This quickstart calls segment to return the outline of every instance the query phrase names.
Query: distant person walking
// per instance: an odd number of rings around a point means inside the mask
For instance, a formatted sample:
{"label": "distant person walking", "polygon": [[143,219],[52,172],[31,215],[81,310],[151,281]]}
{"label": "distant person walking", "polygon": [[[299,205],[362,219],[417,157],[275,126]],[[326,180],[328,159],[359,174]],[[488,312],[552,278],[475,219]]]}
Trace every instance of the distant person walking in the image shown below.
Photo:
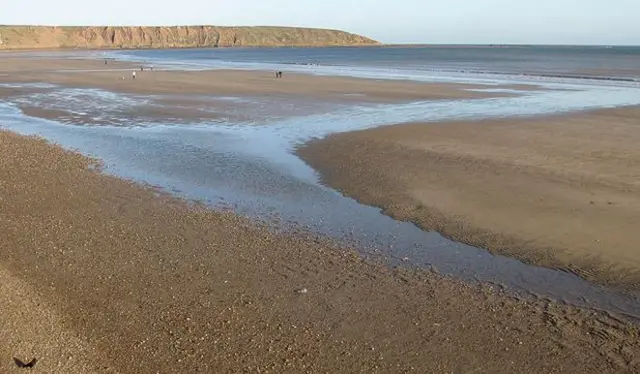
{"label": "distant person walking", "polygon": [[132,79],[134,79],[135,81],[136,77],[136,71],[133,71],[132,74]]}

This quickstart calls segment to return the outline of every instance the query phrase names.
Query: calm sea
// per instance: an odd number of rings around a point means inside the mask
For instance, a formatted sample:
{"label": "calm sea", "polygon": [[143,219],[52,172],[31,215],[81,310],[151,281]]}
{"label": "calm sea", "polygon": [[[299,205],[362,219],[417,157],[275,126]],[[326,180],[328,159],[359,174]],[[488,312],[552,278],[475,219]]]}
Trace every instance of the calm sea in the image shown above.
{"label": "calm sea", "polygon": [[194,68],[240,68],[277,69],[299,71],[324,69],[328,73],[334,72],[363,71],[380,74],[407,73],[454,73],[561,77],[640,81],[640,47],[584,47],[524,46],[520,47],[379,47],[357,48],[281,48],[277,49],[253,48],[118,51],[111,54],[118,58],[144,61],[148,63],[171,64]]}

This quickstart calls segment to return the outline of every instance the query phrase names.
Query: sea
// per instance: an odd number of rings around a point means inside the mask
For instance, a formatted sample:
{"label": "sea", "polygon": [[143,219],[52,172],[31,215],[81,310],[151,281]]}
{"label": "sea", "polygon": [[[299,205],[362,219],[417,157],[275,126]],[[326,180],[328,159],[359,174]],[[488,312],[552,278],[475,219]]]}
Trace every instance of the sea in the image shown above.
{"label": "sea", "polygon": [[[176,70],[238,69],[259,71],[293,73],[431,82],[474,83],[474,91],[503,92],[510,94],[480,99],[411,101],[400,103],[330,103],[310,109],[296,97],[272,96],[221,97],[215,94],[188,97],[197,107],[187,108],[215,114],[207,119],[182,118],[178,115],[159,119],[142,115],[161,106],[163,113],[180,112],[186,108],[170,106],[177,98],[158,95],[136,95],[91,88],[64,87],[43,83],[3,83],[0,87],[12,88],[21,93],[0,100],[0,128],[38,136],[104,161],[105,172],[164,189],[176,195],[271,223],[279,230],[293,227],[358,246],[364,255],[383,258],[391,264],[433,269],[443,274],[473,282],[479,281],[499,284],[520,295],[533,294],[575,304],[619,312],[640,319],[640,295],[624,293],[594,285],[570,273],[533,266],[477,248],[449,240],[434,232],[424,232],[411,223],[394,221],[375,207],[363,205],[322,184],[317,173],[294,154],[297,147],[312,139],[325,137],[331,134],[405,122],[444,122],[451,120],[528,116],[640,105],[640,47],[512,46],[450,46],[408,47],[393,46],[356,48],[261,48],[30,52],[29,57],[112,59],[135,62],[155,69]],[[52,120],[25,115],[25,107],[47,109],[69,115]],[[264,108],[285,108],[278,114],[263,112]]]}
{"label": "sea", "polygon": [[507,79],[512,78],[538,80],[584,79],[640,82],[640,47],[612,46],[448,46],[413,47],[390,46],[384,47],[300,48],[236,48],[120,51],[106,54],[124,60],[144,61],[161,65],[195,69],[223,68],[284,70],[317,74],[346,75],[363,77],[425,79],[430,76],[476,79]]}

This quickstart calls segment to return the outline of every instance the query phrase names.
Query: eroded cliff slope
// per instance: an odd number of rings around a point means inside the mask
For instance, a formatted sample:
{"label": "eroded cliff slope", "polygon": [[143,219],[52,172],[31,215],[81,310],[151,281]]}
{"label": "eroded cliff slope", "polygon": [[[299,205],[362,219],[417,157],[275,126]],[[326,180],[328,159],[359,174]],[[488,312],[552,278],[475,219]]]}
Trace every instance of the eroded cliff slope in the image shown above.
{"label": "eroded cliff slope", "polygon": [[31,49],[76,48],[106,49],[115,48],[185,48],[251,46],[345,46],[378,44],[374,40],[358,35],[336,30],[284,27],[232,27],[198,26],[148,27],[60,27],[38,26],[0,26],[0,49]]}

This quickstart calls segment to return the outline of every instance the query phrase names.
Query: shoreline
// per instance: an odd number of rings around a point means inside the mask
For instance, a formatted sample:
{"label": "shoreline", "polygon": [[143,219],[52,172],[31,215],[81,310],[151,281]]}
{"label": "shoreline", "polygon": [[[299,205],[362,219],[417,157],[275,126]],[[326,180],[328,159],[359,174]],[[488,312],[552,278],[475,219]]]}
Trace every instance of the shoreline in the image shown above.
{"label": "shoreline", "polygon": [[[559,74],[543,71],[499,71],[458,68],[445,68],[437,67],[431,69],[414,71],[400,69],[394,73],[406,74],[401,77],[389,77],[363,74],[344,74],[333,72],[329,74],[303,71],[295,69],[286,73],[292,76],[299,75],[317,77],[325,77],[362,80],[384,80],[418,84],[453,85],[464,85],[472,87],[489,87],[516,86],[527,87],[531,90],[542,89],[556,89],[556,85],[607,85],[607,83],[624,87],[639,87],[640,79],[628,71],[621,74],[619,70],[606,70],[595,72],[584,72],[580,71]],[[94,49],[58,49],[4,50],[0,49],[0,53],[4,52],[16,54],[18,58],[41,52],[62,53],[75,51],[82,55],[89,52],[143,51],[191,50],[274,49],[305,48],[384,48],[380,45],[365,45],[363,46],[303,47],[205,47],[166,48]],[[234,68],[206,66],[199,70],[179,69],[160,69],[159,71],[209,72],[222,71],[238,71],[260,73],[273,73],[272,68],[260,68],[243,66]],[[133,67],[148,63],[144,58],[136,59],[120,58],[116,55],[110,55],[106,57],[92,56],[83,56],[74,60],[91,62],[108,60]],[[417,73],[438,74],[442,73],[457,74],[462,74],[457,81],[441,81],[437,79],[421,79]],[[276,70],[281,69],[286,71],[286,67],[304,67],[310,64],[282,63],[272,63]],[[338,65],[309,65],[325,68],[334,68]],[[48,60],[61,60],[53,56],[47,56]],[[486,85],[486,80],[500,82]],[[168,66],[180,66],[171,62]],[[371,66],[367,68],[378,69]],[[157,64],[162,67],[162,62]]]}
{"label": "shoreline", "polygon": [[[480,282],[471,284],[426,270],[414,270],[408,262],[394,268],[360,257],[349,243],[338,244],[291,222],[292,231],[282,232],[231,212],[216,211],[153,188],[102,173],[95,163],[104,162],[62,148],[37,137],[26,137],[0,130],[0,231],[4,233],[0,246],[1,300],[8,306],[0,311],[0,323],[8,327],[0,332],[0,372],[16,370],[11,358],[39,359],[34,372],[231,372],[246,371],[339,372],[510,372],[537,373],[541,371],[600,373],[640,370],[640,333],[637,321],[629,321],[631,316],[569,305],[546,298],[516,298],[502,285]],[[311,87],[316,91],[306,94],[305,102],[333,102],[349,85],[368,90],[381,101],[406,100],[406,87],[414,87],[420,95],[457,94],[455,88],[430,85],[383,84],[362,80],[298,78],[297,87],[275,86],[280,95],[295,96],[296,89]],[[205,158],[206,168],[198,169],[199,152],[176,161],[182,171],[188,165],[207,174],[230,163],[232,168],[255,165],[237,158]],[[159,82],[165,86],[137,87],[148,95],[156,88],[171,93],[198,90],[198,74],[175,88],[166,76]],[[207,148],[220,152],[231,139],[217,133],[192,133]],[[110,113],[109,102],[80,96],[81,109],[86,115]],[[75,140],[100,139],[88,118],[72,118],[66,129],[89,128],[88,137]],[[124,128],[147,114],[138,107],[113,110],[126,120]],[[41,88],[5,88],[0,99],[48,90]],[[269,173],[264,180],[250,172],[239,181],[245,184],[290,175]],[[163,167],[180,153],[171,151],[153,154]],[[166,108],[185,101],[165,103],[151,114],[159,119],[169,115]],[[268,195],[283,185],[265,183],[256,191]],[[18,66],[34,79],[46,82],[46,74]],[[53,112],[33,113],[59,121],[64,114]],[[136,142],[131,149],[137,152],[157,148]],[[73,96],[62,96],[66,108],[72,107]],[[244,76],[248,85],[255,85],[256,75]],[[266,137],[248,145],[265,146]],[[271,85],[263,86],[263,93],[275,92]],[[390,96],[389,87],[396,87],[399,96]],[[188,110],[177,115],[192,121]],[[257,105],[250,103],[250,114],[258,111]],[[219,82],[222,87],[238,79]],[[194,144],[176,142],[180,148]],[[36,102],[34,110],[46,110]],[[204,102],[188,102],[198,108]],[[202,90],[220,91],[203,85]]]}
{"label": "shoreline", "polygon": [[[262,70],[217,69],[197,71],[179,70],[139,70],[145,62],[113,61],[104,66],[102,58],[86,59],[71,59],[49,58],[30,59],[19,56],[0,61],[0,71],[10,72],[14,76],[3,76],[2,83],[21,83],[44,82],[72,88],[97,88],[116,92],[142,94],[180,94],[188,86],[188,94],[238,95],[242,96],[261,95],[285,95],[312,100],[381,103],[407,102],[421,100],[470,99],[475,98],[506,97],[510,94],[466,91],[485,87],[477,84],[454,83],[420,82],[405,80],[380,80],[365,78],[315,75],[296,72],[287,73],[283,79],[274,79],[272,71]],[[136,81],[132,82],[131,71],[137,71]],[[357,93],[359,96],[344,95]]]}
{"label": "shoreline", "polygon": [[640,258],[634,257],[635,230],[624,223],[633,222],[640,204],[633,192],[640,189],[632,175],[634,160],[640,161],[640,155],[634,153],[631,139],[640,133],[633,121],[638,115],[638,106],[558,115],[523,118],[394,125],[368,130],[332,135],[324,139],[312,141],[298,148],[297,153],[321,174],[324,183],[365,204],[380,207],[384,213],[396,219],[412,222],[426,230],[434,230],[451,239],[516,258],[527,263],[564,270],[599,284],[611,285],[633,293],[640,289]]}

